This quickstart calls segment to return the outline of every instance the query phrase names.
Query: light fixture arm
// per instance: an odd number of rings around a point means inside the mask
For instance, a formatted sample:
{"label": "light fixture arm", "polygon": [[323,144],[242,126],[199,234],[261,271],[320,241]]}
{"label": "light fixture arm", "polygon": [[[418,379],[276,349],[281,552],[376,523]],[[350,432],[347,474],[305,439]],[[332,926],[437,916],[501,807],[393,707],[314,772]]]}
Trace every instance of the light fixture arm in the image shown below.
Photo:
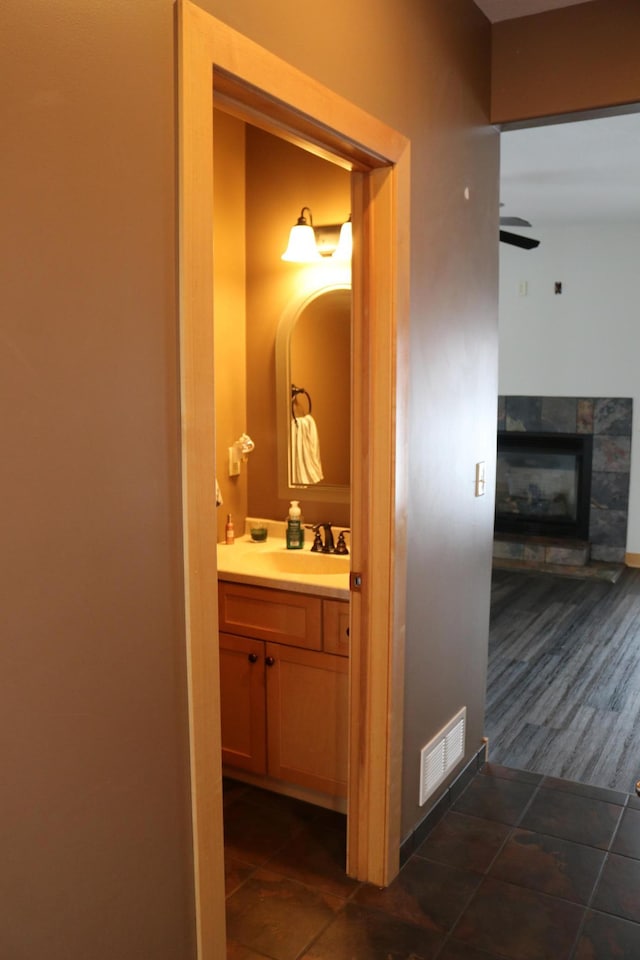
{"label": "light fixture arm", "polygon": [[[296,225],[301,226],[305,226],[309,225],[313,228],[313,221],[311,209],[307,206],[303,206],[299,217]],[[306,210],[308,214],[308,222],[304,215]]]}

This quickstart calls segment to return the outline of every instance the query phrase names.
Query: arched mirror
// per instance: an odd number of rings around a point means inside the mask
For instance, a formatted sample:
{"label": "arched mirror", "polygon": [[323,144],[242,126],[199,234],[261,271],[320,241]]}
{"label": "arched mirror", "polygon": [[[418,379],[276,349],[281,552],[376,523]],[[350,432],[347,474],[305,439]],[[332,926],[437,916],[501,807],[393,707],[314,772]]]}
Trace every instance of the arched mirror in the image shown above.
{"label": "arched mirror", "polygon": [[351,289],[349,284],[338,284],[319,289],[306,298],[291,305],[280,320],[276,340],[276,387],[277,391],[279,496],[287,500],[307,489],[310,498],[320,501],[349,502],[350,495],[351,349]]}

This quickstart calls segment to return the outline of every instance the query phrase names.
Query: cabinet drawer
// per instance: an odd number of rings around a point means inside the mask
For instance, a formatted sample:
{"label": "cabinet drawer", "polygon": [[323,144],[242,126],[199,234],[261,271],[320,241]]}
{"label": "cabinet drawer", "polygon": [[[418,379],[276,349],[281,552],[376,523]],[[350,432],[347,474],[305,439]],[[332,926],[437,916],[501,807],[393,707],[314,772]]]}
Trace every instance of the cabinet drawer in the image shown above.
{"label": "cabinet drawer", "polygon": [[349,656],[350,644],[349,638],[350,616],[350,603],[336,600],[323,600],[323,648],[326,652],[345,656]]}
{"label": "cabinet drawer", "polygon": [[219,580],[219,629],[225,632],[320,651],[322,646],[321,617],[321,598],[266,588],[256,587]]}

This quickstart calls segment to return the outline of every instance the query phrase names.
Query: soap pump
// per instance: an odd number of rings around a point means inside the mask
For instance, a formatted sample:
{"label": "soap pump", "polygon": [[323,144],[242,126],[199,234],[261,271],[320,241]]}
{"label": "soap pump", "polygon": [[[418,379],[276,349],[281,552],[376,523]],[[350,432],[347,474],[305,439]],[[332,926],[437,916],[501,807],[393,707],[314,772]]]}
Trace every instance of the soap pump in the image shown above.
{"label": "soap pump", "polygon": [[292,500],[290,503],[286,532],[286,545],[287,549],[302,549],[304,541],[304,532],[301,521],[301,509],[297,500]]}

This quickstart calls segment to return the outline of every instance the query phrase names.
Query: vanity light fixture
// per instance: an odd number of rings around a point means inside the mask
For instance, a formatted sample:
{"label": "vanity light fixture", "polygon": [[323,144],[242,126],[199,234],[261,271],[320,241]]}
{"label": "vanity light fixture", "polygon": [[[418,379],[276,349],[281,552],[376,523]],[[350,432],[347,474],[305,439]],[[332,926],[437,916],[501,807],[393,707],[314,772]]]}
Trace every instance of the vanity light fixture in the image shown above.
{"label": "vanity light fixture", "polygon": [[[352,242],[351,237],[351,217],[342,225],[334,224],[314,226],[310,208],[303,206],[300,216],[290,232],[288,247],[280,259],[291,262],[304,263],[317,263],[326,258],[345,261],[351,259]],[[305,215],[305,210],[308,215],[308,221]]]}
{"label": "vanity light fixture", "polygon": [[[309,262],[317,262],[322,259],[317,247],[311,211],[308,207],[303,207],[296,223],[291,229],[287,248],[280,258],[285,261],[302,263]],[[309,223],[305,217],[305,210],[309,215]]]}

